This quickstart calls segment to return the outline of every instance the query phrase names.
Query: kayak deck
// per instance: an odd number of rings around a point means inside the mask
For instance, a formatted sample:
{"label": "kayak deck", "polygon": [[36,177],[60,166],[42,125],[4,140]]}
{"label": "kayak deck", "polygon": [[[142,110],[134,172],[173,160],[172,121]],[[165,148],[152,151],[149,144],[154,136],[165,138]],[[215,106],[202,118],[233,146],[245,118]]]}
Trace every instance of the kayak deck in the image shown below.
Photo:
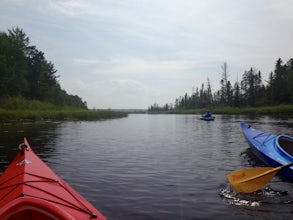
{"label": "kayak deck", "polygon": [[[59,218],[64,219],[73,219],[62,209],[71,209],[71,212],[82,213],[86,214],[92,218],[97,218],[96,214],[92,213],[74,194],[65,184],[58,180],[36,175],[29,173],[25,173],[27,180],[21,181],[17,180],[21,174],[18,174],[12,177],[6,182],[2,183],[0,186],[0,191],[1,195],[0,202],[5,201],[13,196],[16,198],[1,208],[0,220],[2,216],[9,216],[8,220],[16,219],[20,219],[19,216],[23,219],[42,219],[46,220]],[[49,188],[54,188],[55,192],[49,192]],[[20,190],[24,191],[18,195],[14,192],[19,192]]]}
{"label": "kayak deck", "polygon": [[[242,122],[241,127],[245,137],[249,144],[254,154],[267,165],[273,167],[277,167],[286,165],[293,162],[293,137],[288,136],[284,135],[280,135],[264,132],[260,130],[255,129],[248,125]],[[280,172],[291,179],[293,179],[293,167],[289,167],[281,170]]]}
{"label": "kayak deck", "polygon": [[253,137],[253,139],[261,145],[259,146],[264,146],[266,143],[276,139],[276,149],[278,149],[282,151],[282,152],[291,156],[293,156],[293,140],[286,136],[280,136],[273,134],[262,132],[261,132]]}
{"label": "kayak deck", "polygon": [[20,150],[8,167],[4,172],[0,178],[0,220],[35,220],[39,219],[46,220],[81,220],[92,219],[105,220],[107,219],[85,199],[49,168],[30,148],[28,142],[24,138],[24,143],[19,146]]}

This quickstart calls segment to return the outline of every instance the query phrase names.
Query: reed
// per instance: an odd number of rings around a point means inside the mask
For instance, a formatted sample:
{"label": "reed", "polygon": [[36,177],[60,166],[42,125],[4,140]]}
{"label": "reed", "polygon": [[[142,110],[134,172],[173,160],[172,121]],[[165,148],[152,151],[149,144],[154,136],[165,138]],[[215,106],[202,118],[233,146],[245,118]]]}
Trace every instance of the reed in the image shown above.
{"label": "reed", "polygon": [[252,107],[242,107],[238,108],[234,107],[219,107],[215,108],[213,112],[217,114],[264,114],[268,115],[273,114],[281,114],[279,115],[286,114],[293,114],[293,105],[280,105],[276,106],[272,106]]}
{"label": "reed", "polygon": [[[253,107],[228,107],[230,106],[220,107],[210,108],[209,110],[214,114],[260,114],[269,115],[273,114],[282,115],[293,115],[293,105],[279,105],[277,106],[273,106]],[[185,109],[179,110],[171,110],[164,113],[173,114],[202,114],[206,112],[206,108],[201,108],[203,109],[191,109],[183,110]]]}
{"label": "reed", "polygon": [[59,120],[57,121],[73,120],[92,121],[96,120],[109,119],[125,117],[127,116],[127,113],[108,110],[8,110],[0,109],[0,121],[28,121],[51,120]]}
{"label": "reed", "polygon": [[84,120],[88,121],[117,118],[124,117],[128,115],[126,112],[122,112],[109,110],[92,110],[76,108],[69,106],[58,106],[48,103],[38,101],[34,100],[27,100],[21,97],[12,97],[14,98],[9,98],[0,101],[0,121],[28,121],[51,120]]}

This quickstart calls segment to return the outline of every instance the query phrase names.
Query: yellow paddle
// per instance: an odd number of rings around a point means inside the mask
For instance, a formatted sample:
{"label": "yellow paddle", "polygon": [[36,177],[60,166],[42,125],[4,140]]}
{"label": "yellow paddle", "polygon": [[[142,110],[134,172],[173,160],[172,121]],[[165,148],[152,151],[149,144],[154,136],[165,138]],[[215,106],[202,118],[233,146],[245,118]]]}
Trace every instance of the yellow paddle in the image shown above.
{"label": "yellow paddle", "polygon": [[293,162],[286,165],[277,167],[276,168],[272,167],[267,167],[249,168],[232,172],[231,173],[227,175],[227,178],[234,190],[238,192],[249,193],[254,192],[262,188],[281,170],[288,167],[293,166]]}

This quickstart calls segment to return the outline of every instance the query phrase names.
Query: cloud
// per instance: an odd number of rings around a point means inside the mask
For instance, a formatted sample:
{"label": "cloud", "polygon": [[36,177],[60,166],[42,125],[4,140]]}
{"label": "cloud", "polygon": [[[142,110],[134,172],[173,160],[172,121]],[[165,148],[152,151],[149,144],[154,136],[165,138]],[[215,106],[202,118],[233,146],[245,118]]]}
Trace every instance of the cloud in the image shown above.
{"label": "cloud", "polygon": [[[218,69],[214,76],[209,76],[210,63],[191,60],[156,60],[131,57],[126,58],[118,58],[109,60],[87,59],[81,58],[75,59],[76,63],[82,66],[89,66],[92,74],[83,74],[82,79],[76,80],[70,78],[62,79],[62,85],[71,93],[77,93],[86,100],[90,108],[123,108],[123,105],[131,105],[135,108],[146,108],[151,104],[155,102],[162,104],[165,103],[172,103],[178,97],[186,92],[191,93],[193,87],[201,86],[201,83],[206,83],[208,77],[214,82],[214,85],[218,85],[218,79],[221,64],[217,63],[214,64]],[[197,74],[205,68],[201,75]],[[202,79],[202,75],[206,76]],[[106,103],[112,103],[112,105]]]}
{"label": "cloud", "polygon": [[[87,101],[90,106],[121,107],[124,101],[125,108],[141,106],[146,107],[155,102],[162,104],[170,102],[187,92],[190,94],[192,87],[199,87],[209,78],[214,89],[218,88],[222,63],[227,62],[229,74],[233,83],[238,75],[239,79],[244,72],[253,66],[265,75],[274,69],[275,61],[280,57],[285,61],[291,58],[293,49],[291,44],[293,15],[292,0],[277,1],[273,0],[168,0],[142,0],[138,1],[128,0],[119,1],[113,0],[2,0],[0,11],[0,27],[7,28],[18,26],[26,32],[30,38],[33,45],[45,53],[47,58],[54,63],[58,70],[58,74],[65,90],[72,94],[77,94]],[[264,79],[268,78],[263,74]]]}
{"label": "cloud", "polygon": [[82,66],[89,66],[94,65],[98,63],[98,61],[94,59],[78,58],[74,58],[73,61],[74,64]]}
{"label": "cloud", "polygon": [[151,76],[158,75],[171,77],[175,74],[181,74],[181,76],[189,72],[193,67],[194,69],[195,62],[191,60],[168,60],[148,59],[132,57],[133,58],[118,58],[104,61],[100,61],[98,66],[93,73],[95,75],[109,75],[107,76],[113,75],[118,76],[116,75],[133,76]]}
{"label": "cloud", "polygon": [[131,79],[119,79],[99,80],[89,81],[86,79],[70,79],[64,80],[64,78],[61,82],[62,87],[65,87],[69,94],[76,94],[76,91],[80,97],[84,97],[82,99],[88,103],[88,107],[93,108],[125,108],[127,103],[131,102],[133,107],[138,108],[146,108],[145,102],[150,103],[153,101],[153,94],[155,94],[155,90],[149,87],[143,83],[139,81]]}
{"label": "cloud", "polygon": [[48,2],[49,9],[50,9],[53,11],[72,17],[84,15],[89,13],[92,12],[92,8],[90,4],[86,1],[70,0],[54,0]]}

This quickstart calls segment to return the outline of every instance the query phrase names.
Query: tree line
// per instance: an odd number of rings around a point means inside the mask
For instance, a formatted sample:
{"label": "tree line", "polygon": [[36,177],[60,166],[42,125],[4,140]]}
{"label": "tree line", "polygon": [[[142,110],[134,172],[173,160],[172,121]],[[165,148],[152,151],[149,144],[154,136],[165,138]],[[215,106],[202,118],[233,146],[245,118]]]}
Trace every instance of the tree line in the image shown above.
{"label": "tree line", "polygon": [[191,96],[186,93],[176,99],[174,104],[166,104],[161,106],[156,103],[147,108],[149,112],[165,111],[172,110],[206,108],[211,108],[220,106],[243,107],[250,107],[267,106],[285,104],[293,104],[293,58],[289,59],[285,64],[280,57],[275,64],[275,70],[270,73],[268,80],[263,81],[261,71],[251,68],[243,73],[241,81],[236,81],[233,85],[229,79],[228,74],[228,66],[226,61],[221,68],[222,68],[220,84],[220,89],[212,94],[211,85],[208,78],[206,84],[202,83],[200,88],[193,89]]}
{"label": "tree line", "polygon": [[43,52],[39,50],[34,46],[30,45],[29,37],[27,37],[23,30],[17,27],[7,31],[9,33],[0,32],[0,106],[2,101],[8,98],[15,97],[22,97],[31,100],[36,100],[53,104],[59,106],[69,106],[77,108],[87,109],[87,103],[83,101],[78,95],[71,95],[62,89],[58,81],[57,71],[51,62],[46,60]]}

